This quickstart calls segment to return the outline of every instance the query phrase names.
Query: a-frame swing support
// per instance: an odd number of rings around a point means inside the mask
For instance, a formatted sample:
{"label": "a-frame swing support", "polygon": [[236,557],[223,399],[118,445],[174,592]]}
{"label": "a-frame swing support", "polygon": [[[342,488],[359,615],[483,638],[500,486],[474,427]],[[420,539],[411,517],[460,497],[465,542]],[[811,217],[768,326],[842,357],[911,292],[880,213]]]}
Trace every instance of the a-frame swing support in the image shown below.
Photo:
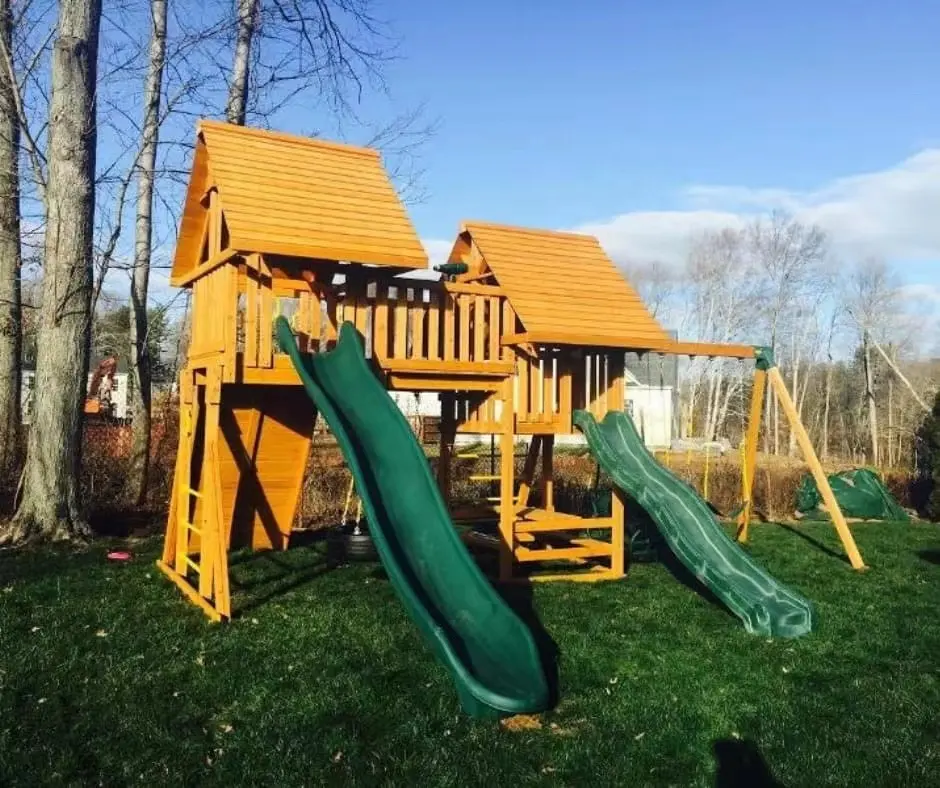
{"label": "a-frame swing support", "polygon": [[756,367],[754,377],[748,424],[746,432],[742,474],[743,506],[738,519],[737,541],[746,542],[748,538],[750,521],[753,509],[753,492],[757,447],[765,391],[767,384],[783,410],[792,431],[823,499],[851,566],[858,571],[867,568],[817,455],[796,407],[777,366],[770,348],[755,348]]}

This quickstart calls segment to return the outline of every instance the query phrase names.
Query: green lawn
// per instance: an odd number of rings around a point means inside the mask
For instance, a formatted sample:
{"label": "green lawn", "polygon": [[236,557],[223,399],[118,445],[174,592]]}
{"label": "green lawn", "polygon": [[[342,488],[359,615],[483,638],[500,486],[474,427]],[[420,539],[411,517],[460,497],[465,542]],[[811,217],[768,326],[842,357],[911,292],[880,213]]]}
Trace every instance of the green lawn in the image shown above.
{"label": "green lawn", "polygon": [[660,565],[636,565],[625,582],[593,585],[561,584],[537,587],[532,604],[558,649],[561,704],[527,729],[512,730],[462,717],[450,680],[428,654],[377,566],[327,569],[317,546],[247,559],[232,569],[244,613],[231,625],[210,625],[154,568],[157,542],[139,543],[132,564],[106,562],[104,544],[77,555],[54,552],[0,555],[0,784],[299,785],[330,783],[417,785],[731,785],[738,777],[755,786],[763,765],[782,785],[937,785],[940,780],[940,529],[932,525],[858,524],[854,532],[872,570],[861,575],[809,539],[837,549],[830,525],[801,525],[801,534],[775,526],[754,527],[752,552],[768,569],[816,602],[818,632],[797,642],[748,636],[737,620],[676,580]]}

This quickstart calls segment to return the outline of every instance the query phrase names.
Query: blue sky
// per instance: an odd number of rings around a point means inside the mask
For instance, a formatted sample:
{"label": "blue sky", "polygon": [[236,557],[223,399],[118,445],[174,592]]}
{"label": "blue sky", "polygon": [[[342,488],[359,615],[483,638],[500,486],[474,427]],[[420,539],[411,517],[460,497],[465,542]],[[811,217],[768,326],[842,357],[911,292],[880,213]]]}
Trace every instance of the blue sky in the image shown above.
{"label": "blue sky", "polygon": [[442,3],[419,0],[401,4],[395,13],[406,59],[391,70],[390,83],[400,101],[427,100],[430,111],[442,119],[441,130],[426,154],[430,200],[412,211],[422,235],[447,236],[461,217],[472,216],[544,226],[573,226],[636,210],[665,210],[689,207],[683,191],[694,183],[815,190],[836,178],[887,168],[940,141],[940,110],[935,99],[940,57],[935,35],[940,26],[940,3],[869,4],[796,0],[783,6],[750,2],[590,2]]}
{"label": "blue sky", "polygon": [[[437,0],[388,1],[383,10],[401,39],[400,56],[386,71],[394,107],[404,108],[423,103],[441,126],[422,154],[428,200],[409,209],[434,258],[442,254],[464,218],[594,232],[617,261],[657,259],[680,265],[693,232],[740,223],[751,215],[780,207],[828,229],[836,255],[848,262],[873,254],[890,260],[923,304],[940,312],[940,106],[936,99],[940,60],[940,3],[926,0],[889,3],[793,0],[785,5],[731,0],[642,2],[531,0],[454,3]],[[273,120],[278,129],[297,132],[328,131],[328,124],[300,102]],[[366,94],[361,112],[377,120],[390,110],[388,101]]]}

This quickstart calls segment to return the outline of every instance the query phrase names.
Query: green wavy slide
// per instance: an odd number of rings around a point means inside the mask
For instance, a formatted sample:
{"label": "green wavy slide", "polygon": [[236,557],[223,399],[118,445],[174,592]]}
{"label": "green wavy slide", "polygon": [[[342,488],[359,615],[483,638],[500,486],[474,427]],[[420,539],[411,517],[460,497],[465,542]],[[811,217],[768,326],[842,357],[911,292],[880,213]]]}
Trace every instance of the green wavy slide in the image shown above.
{"label": "green wavy slide", "polygon": [[544,711],[549,705],[549,685],[532,633],[490,584],[467,551],[456,532],[424,454],[409,425],[365,359],[361,339],[351,323],[342,325],[335,350],[318,354],[301,354],[288,322],[281,316],[276,323],[280,346],[289,354],[306,390],[336,438],[357,485],[377,551],[397,595],[437,657],[452,674],[463,710],[475,717],[488,717]]}
{"label": "green wavy slide", "polygon": [[782,585],[759,566],[734,542],[726,535],[707,503],[690,487],[661,465],[647,449],[629,415],[622,412],[611,412],[599,423],[586,411],[575,411],[574,423],[585,435],[592,453],[617,486],[637,501],[649,514],[671,550],[688,570],[742,620],[748,632],[781,637],[796,637],[809,633],[813,625],[813,609],[809,601]]}

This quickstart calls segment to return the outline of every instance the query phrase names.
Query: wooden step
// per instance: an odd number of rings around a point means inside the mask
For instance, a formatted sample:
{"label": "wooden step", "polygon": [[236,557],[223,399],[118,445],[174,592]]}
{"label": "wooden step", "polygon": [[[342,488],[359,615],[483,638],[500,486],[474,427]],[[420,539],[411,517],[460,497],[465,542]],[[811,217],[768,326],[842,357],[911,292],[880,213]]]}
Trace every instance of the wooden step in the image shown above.
{"label": "wooden step", "polygon": [[515,522],[515,533],[522,533],[551,532],[561,531],[599,529],[609,529],[613,527],[611,522],[600,521],[596,523],[589,519],[574,520],[565,518],[555,520],[519,521]]}
{"label": "wooden step", "polygon": [[570,542],[574,546],[570,547],[535,549],[521,546],[517,546],[514,552],[516,560],[520,562],[529,562],[563,560],[580,560],[597,557],[610,557],[612,553],[612,544],[597,540],[589,539],[577,539]]}
{"label": "wooden step", "polygon": [[513,579],[509,582],[531,583],[536,582],[555,582],[559,581],[576,582],[593,582],[617,580],[622,579],[624,575],[604,566],[594,566],[586,571],[564,572],[555,572],[531,575],[524,578]]}

